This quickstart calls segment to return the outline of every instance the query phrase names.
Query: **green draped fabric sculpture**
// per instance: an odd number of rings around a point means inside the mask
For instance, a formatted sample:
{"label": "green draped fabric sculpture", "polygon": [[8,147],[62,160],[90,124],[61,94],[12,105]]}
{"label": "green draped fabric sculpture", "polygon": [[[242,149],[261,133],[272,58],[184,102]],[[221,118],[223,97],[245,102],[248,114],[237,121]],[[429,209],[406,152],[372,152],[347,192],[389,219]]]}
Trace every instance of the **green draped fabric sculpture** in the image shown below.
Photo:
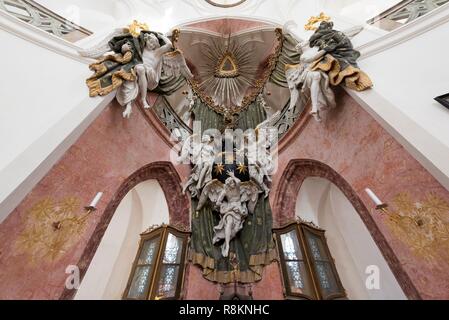
{"label": "green draped fabric sculpture", "polygon": [[[192,199],[192,219],[191,260],[202,268],[204,277],[209,280],[220,283],[228,283],[236,281],[242,283],[253,283],[262,279],[263,268],[277,258],[272,236],[272,214],[268,198],[261,193],[258,199],[254,214],[249,214],[244,223],[243,228],[230,244],[230,255],[226,258],[222,256],[220,247],[213,244],[214,228],[220,223],[219,213],[213,211],[212,206],[207,205],[197,212],[198,199]],[[193,112],[196,120],[201,121],[202,131],[219,128],[223,125],[224,117],[209,108],[197,99]],[[238,128],[244,130],[253,129],[266,119],[265,109],[256,101],[239,115]],[[239,262],[236,269],[232,260]]]}

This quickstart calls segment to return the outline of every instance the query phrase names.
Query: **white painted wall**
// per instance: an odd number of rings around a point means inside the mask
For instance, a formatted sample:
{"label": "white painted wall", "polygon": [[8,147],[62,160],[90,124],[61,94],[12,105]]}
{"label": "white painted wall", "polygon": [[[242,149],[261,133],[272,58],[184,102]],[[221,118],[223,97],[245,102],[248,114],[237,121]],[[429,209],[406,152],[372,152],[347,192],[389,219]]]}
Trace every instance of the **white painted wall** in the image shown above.
{"label": "white painted wall", "polygon": [[[320,178],[308,178],[304,182],[298,195],[296,206],[296,215],[304,220],[313,222],[326,231],[326,236],[329,248],[334,259],[341,280],[347,292],[349,299],[407,299],[378,248],[360,217],[351,204],[340,190],[327,180]],[[372,265],[378,266],[380,271],[380,290],[368,290],[365,285],[367,277],[366,268]]]}
{"label": "white painted wall", "polygon": [[[86,69],[86,65],[39,47],[0,29],[0,41],[12,50],[3,50],[0,66],[6,76],[2,78],[0,88],[1,104],[2,104],[0,120],[0,144],[2,152],[0,159],[0,170],[13,161],[15,157],[26,149],[32,141],[36,140],[55,124],[66,114],[85,99],[86,89],[83,83],[79,83],[79,79],[86,78],[89,73]],[[65,96],[65,101],[56,98]]]}
{"label": "white painted wall", "polygon": [[169,224],[169,212],[164,194],[157,180],[149,180],[139,184],[126,195],[118,207],[106,231],[77,293],[74,299],[81,300],[116,300],[121,299],[127,283],[138,248],[140,239],[140,234],[153,225],[165,223]]}

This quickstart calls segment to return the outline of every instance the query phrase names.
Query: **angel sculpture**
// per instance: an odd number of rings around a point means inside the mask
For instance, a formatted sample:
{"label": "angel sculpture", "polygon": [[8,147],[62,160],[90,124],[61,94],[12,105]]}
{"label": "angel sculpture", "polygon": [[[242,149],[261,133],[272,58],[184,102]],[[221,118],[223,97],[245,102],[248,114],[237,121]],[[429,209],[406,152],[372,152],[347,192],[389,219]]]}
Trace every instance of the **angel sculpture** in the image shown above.
{"label": "angel sculpture", "polygon": [[189,179],[183,189],[183,194],[188,188],[190,191],[192,196],[198,195],[198,191],[202,189],[206,184],[212,180],[212,172],[216,153],[212,138],[208,135],[203,135],[202,139],[200,143],[195,143],[194,137],[196,136],[192,135],[184,142],[180,157],[178,158],[178,162],[182,163],[189,158],[194,166]]}
{"label": "angel sculpture", "polygon": [[[112,33],[113,39],[107,38],[97,46],[89,50],[79,51],[82,56],[99,59],[96,63],[91,64],[90,69],[96,72],[86,81],[89,88],[91,97],[106,95],[117,89],[116,97],[120,105],[124,107],[123,118],[129,118],[132,111],[132,105],[140,93],[141,102],[144,108],[149,109],[150,107],[146,99],[147,91],[154,91],[160,88],[162,78],[178,78],[183,77],[187,79],[193,77],[181,52],[174,49],[170,40],[163,34],[150,31],[141,31],[139,35],[132,35],[122,30]],[[177,84],[176,88],[168,88],[172,91],[183,86],[182,81],[169,82]],[[113,54],[109,54],[112,50]]]}
{"label": "angel sculpture", "polygon": [[253,214],[261,191],[259,187],[252,181],[244,182],[234,176],[234,172],[230,171],[226,173],[230,177],[226,179],[225,184],[217,180],[212,180],[204,187],[197,207],[197,211],[201,210],[209,199],[212,203],[215,210],[219,211],[220,215],[220,221],[218,225],[213,228],[214,232],[213,243],[217,244],[224,240],[221,249],[222,256],[226,258],[229,254],[229,246],[231,242],[242,228],[248,213]]}
{"label": "angel sculpture", "polygon": [[[299,65],[286,65],[286,76],[291,94],[290,109],[293,109],[299,97],[299,88],[303,94],[305,93],[310,94],[312,108],[311,113],[317,121],[321,121],[320,112],[322,110],[335,107],[335,97],[331,86],[336,86],[342,84],[351,89],[361,91],[371,88],[373,84],[370,79],[363,71],[359,69],[356,62],[360,55],[360,53],[354,49],[350,39],[363,30],[363,27],[354,27],[343,32],[334,30],[332,22],[323,21],[312,36],[309,41],[302,41],[296,46],[296,50],[301,54]],[[285,26],[284,31],[289,32]]]}
{"label": "angel sculpture", "polygon": [[325,50],[320,50],[316,47],[311,48],[308,41],[296,45],[296,50],[301,53],[300,61],[300,65],[290,66],[286,66],[286,76],[291,95],[289,110],[293,111],[299,97],[299,88],[301,88],[301,93],[310,95],[312,107],[311,114],[317,122],[321,122],[320,111],[324,109],[336,107],[334,92],[330,87],[329,78],[326,73],[320,70],[316,71],[311,68],[312,63],[322,58],[325,54]]}
{"label": "angel sculpture", "polygon": [[[248,162],[248,172],[250,177],[259,187],[265,193],[265,197],[268,197],[270,190],[266,182],[271,182],[271,176],[275,168],[273,158],[268,148],[271,145],[269,137],[262,137],[258,140],[255,135],[248,135],[246,138],[246,145],[244,149],[239,151],[242,152],[246,155]],[[258,127],[258,133],[263,129],[270,129],[263,127]],[[269,138],[267,142],[265,138]]]}

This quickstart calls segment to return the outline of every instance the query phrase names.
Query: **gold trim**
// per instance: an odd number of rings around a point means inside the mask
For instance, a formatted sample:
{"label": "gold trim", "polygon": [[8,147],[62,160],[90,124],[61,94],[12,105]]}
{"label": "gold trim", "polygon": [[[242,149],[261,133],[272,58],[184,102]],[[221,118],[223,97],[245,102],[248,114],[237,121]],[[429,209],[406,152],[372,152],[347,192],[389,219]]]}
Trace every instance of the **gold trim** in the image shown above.
{"label": "gold trim", "polygon": [[277,261],[276,249],[271,249],[265,253],[251,256],[249,262],[250,270],[246,271],[235,270],[231,271],[221,271],[215,270],[215,260],[200,253],[194,252],[191,253],[191,262],[195,265],[200,265],[203,269],[203,277],[210,281],[225,284],[234,282],[247,283],[254,283],[261,280],[264,267],[270,264],[274,261]]}
{"label": "gold trim", "polygon": [[108,72],[107,68],[104,64],[105,61],[112,61],[117,62],[124,65],[132,61],[133,55],[131,52],[126,52],[125,55],[118,54],[105,56],[100,60],[94,63],[89,66],[90,70],[94,71],[95,73],[85,81],[89,89],[89,93],[90,97],[103,96],[108,94],[118,88],[123,82],[123,80],[131,81],[135,81],[137,78],[133,68],[130,73],[122,69],[113,73],[111,77],[112,84],[106,87],[101,87],[101,81],[100,77],[104,75]]}
{"label": "gold trim", "polygon": [[149,26],[145,23],[141,23],[136,20],[132,20],[134,21],[129,25],[128,24],[128,28],[124,28],[134,37],[138,37],[142,31],[149,31]]}
{"label": "gold trim", "polygon": [[358,91],[363,91],[370,88],[374,85],[368,75],[361,70],[357,68],[350,65],[342,71],[339,61],[330,54],[326,54],[323,58],[314,62],[309,68],[314,71],[319,70],[324,72],[328,74],[330,82],[333,86],[339,85],[344,81],[345,86],[351,89]]}
{"label": "gold trim", "polygon": [[314,25],[320,22],[326,21],[327,22],[331,21],[331,17],[326,15],[324,12],[321,12],[319,16],[313,16],[309,18],[308,22],[304,27],[305,30],[309,31],[313,31],[319,29]]}

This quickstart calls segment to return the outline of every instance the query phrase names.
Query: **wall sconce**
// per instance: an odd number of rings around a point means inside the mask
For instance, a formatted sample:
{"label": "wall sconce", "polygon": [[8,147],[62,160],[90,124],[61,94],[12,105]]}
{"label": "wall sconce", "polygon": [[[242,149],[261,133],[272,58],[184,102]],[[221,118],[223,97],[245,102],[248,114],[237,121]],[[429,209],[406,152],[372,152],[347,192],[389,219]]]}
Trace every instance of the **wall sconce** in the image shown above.
{"label": "wall sconce", "polygon": [[56,231],[60,230],[63,226],[64,222],[68,222],[69,221],[73,223],[74,222],[78,224],[84,223],[86,218],[93,212],[97,210],[96,206],[102,197],[103,196],[103,192],[98,192],[95,197],[89,205],[85,207],[84,208],[86,212],[83,216],[74,218],[75,217],[70,217],[65,219],[54,222],[52,224],[54,231]]}
{"label": "wall sconce", "polygon": [[[372,200],[376,205],[376,210],[380,211],[386,214],[388,214],[389,219],[393,221],[398,224],[401,224],[404,219],[411,219],[416,226],[421,227],[425,224],[422,218],[420,218],[420,215],[414,216],[413,217],[405,216],[399,214],[395,212],[389,212],[388,208],[388,204],[382,202],[372,190],[366,187],[365,191]],[[422,210],[422,208],[417,208],[417,212],[420,213]]]}
{"label": "wall sconce", "polygon": [[388,204],[382,202],[372,190],[368,188],[366,188],[365,191],[372,200],[376,205],[376,210],[380,210],[384,212],[386,212],[387,207],[388,209]]}
{"label": "wall sconce", "polygon": [[85,207],[85,210],[91,212],[97,210],[96,206],[101,199],[103,195],[103,192],[98,192],[95,197],[90,204],[90,205]]}

